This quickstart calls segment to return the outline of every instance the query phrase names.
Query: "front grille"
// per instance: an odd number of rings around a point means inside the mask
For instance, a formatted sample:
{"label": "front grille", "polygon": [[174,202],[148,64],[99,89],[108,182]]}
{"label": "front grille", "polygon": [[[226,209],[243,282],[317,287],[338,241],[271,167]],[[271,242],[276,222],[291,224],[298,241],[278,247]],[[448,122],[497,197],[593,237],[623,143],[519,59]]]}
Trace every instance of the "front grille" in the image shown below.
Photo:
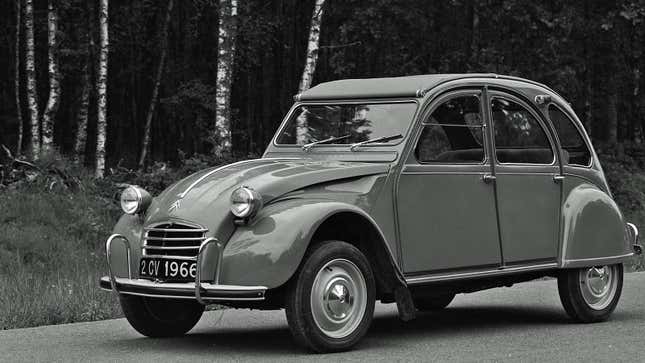
{"label": "front grille", "polygon": [[187,257],[192,258],[196,257],[201,243],[205,240],[205,233],[208,230],[199,226],[173,222],[168,222],[146,227],[143,242],[143,256],[162,256],[186,258]]}

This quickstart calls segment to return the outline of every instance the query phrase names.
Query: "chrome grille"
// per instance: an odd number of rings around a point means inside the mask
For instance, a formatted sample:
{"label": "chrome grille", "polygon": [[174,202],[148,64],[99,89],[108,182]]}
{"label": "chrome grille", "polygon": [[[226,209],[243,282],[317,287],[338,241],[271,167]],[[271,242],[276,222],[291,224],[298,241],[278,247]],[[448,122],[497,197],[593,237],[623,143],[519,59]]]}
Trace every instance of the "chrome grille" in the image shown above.
{"label": "chrome grille", "polygon": [[201,243],[206,239],[205,234],[208,229],[195,225],[191,225],[184,223],[172,222],[168,222],[146,227],[143,240],[143,255],[148,256],[164,256],[171,257],[188,258],[192,259],[196,257]]}

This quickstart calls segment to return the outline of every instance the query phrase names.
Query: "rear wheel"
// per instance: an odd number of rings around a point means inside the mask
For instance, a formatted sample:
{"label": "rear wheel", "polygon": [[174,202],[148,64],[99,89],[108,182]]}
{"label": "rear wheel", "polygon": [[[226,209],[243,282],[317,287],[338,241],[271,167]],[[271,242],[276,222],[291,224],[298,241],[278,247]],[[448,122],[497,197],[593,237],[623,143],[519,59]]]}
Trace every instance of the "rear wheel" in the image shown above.
{"label": "rear wheel", "polygon": [[303,264],[297,272],[287,295],[286,314],[290,329],[297,342],[317,352],[330,352],[347,350],[357,343],[367,332],[373,316],[375,300],[375,280],[369,263],[363,254],[353,245],[339,241],[328,241],[317,246],[306,256]]}
{"label": "rear wheel", "polygon": [[120,300],[121,306],[125,316],[132,327],[143,335],[150,337],[174,337],[183,335],[195,326],[203,314],[204,306],[195,301],[185,300],[153,298],[127,295],[121,295]]}
{"label": "rear wheel", "polygon": [[558,288],[561,301],[568,315],[576,321],[586,323],[603,321],[607,320],[616,307],[622,291],[623,279],[623,264],[600,266],[566,270],[562,271],[558,279]]}
{"label": "rear wheel", "polygon": [[416,308],[420,311],[434,311],[443,309],[449,305],[453,300],[456,294],[452,293],[429,297],[419,297],[414,299],[414,303]]}

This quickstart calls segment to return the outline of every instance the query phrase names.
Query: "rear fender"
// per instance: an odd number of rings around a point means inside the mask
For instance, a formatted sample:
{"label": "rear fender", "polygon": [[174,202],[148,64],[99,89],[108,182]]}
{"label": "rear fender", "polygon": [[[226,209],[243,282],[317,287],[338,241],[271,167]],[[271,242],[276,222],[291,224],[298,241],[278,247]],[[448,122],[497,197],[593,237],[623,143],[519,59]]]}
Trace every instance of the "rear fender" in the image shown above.
{"label": "rear fender", "polygon": [[629,239],[629,234],[623,216],[614,200],[605,192],[593,184],[584,182],[574,187],[565,188],[565,197],[562,209],[563,222],[562,267],[567,268],[581,267],[622,262],[633,254]]}

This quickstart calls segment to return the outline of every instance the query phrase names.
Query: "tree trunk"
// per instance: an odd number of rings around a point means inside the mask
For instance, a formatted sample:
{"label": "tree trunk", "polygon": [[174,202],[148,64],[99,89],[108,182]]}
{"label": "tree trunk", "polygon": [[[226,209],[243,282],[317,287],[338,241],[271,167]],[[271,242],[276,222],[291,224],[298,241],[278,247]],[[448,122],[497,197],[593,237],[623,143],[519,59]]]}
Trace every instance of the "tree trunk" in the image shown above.
{"label": "tree trunk", "polygon": [[472,1],[470,7],[471,5],[471,33],[469,55],[468,63],[470,72],[474,69],[479,69],[478,65],[479,55],[479,26],[480,22],[479,13],[479,7],[477,1]]}
{"label": "tree trunk", "polygon": [[[588,21],[585,25],[584,32],[590,36],[585,37],[583,44],[583,55],[585,63],[584,70],[584,118],[583,123],[590,139],[596,136],[593,129],[594,123],[593,117],[594,117],[592,106],[594,91],[593,85],[594,83],[593,74],[594,58],[592,57],[593,37],[593,28]],[[583,9],[583,15],[585,19],[591,19],[591,14],[589,2],[585,1]]]}
{"label": "tree trunk", "polygon": [[100,44],[99,55],[99,65],[97,81],[97,133],[96,156],[95,177],[100,178],[104,177],[105,165],[105,151],[107,124],[107,95],[108,57],[108,47],[109,43],[108,34],[108,0],[100,0],[99,13]]}
{"label": "tree trunk", "polygon": [[[306,62],[299,86],[298,93],[301,93],[310,88],[315,70],[319,48],[319,41],[321,24],[323,13],[323,6],[326,0],[316,0],[312,16],[309,35],[306,57]],[[297,118],[297,144],[305,144],[308,140],[308,128],[304,114],[304,113]]]}
{"label": "tree trunk", "polygon": [[32,158],[38,159],[40,152],[40,140],[38,96],[37,83],[35,69],[35,53],[34,30],[33,0],[25,0],[25,18],[26,40],[26,62],[25,62],[27,81],[27,94],[31,132],[31,150]]}
{"label": "tree trunk", "polygon": [[42,151],[51,151],[53,148],[53,130],[55,117],[58,109],[60,96],[60,82],[59,77],[57,33],[58,29],[58,13],[53,0],[48,0],[48,63],[49,85],[49,95],[46,107],[43,113],[42,128]]}
{"label": "tree trunk", "polygon": [[89,118],[89,113],[90,99],[92,88],[92,82],[93,66],[95,47],[95,7],[93,1],[88,1],[86,10],[87,14],[87,37],[85,45],[86,61],[83,71],[81,98],[77,115],[77,130],[74,147],[74,161],[77,163],[85,163],[85,154],[87,138],[87,126]]}
{"label": "tree trunk", "polygon": [[23,125],[22,110],[20,96],[20,49],[21,25],[21,13],[22,11],[21,0],[16,0],[16,31],[15,54],[15,91],[16,111],[18,122],[18,134],[16,152],[16,157],[19,157],[22,152],[23,132]]}
{"label": "tree trunk", "polygon": [[614,148],[616,151],[618,147],[618,112],[617,108],[618,98],[618,92],[616,83],[613,79],[609,81],[609,93],[607,101],[607,126],[608,130],[607,135],[607,141],[610,148]]}
{"label": "tree trunk", "polygon": [[638,145],[642,144],[642,130],[640,122],[636,121],[642,119],[643,115],[641,112],[641,109],[639,99],[640,94],[641,72],[638,65],[639,59],[634,59],[635,65],[633,72],[634,76],[634,82],[632,95],[634,111],[633,113],[634,117],[633,122],[631,128],[633,135],[632,141]]}
{"label": "tree trunk", "polygon": [[147,153],[149,147],[151,126],[152,119],[154,115],[156,106],[158,102],[158,95],[166,58],[168,45],[168,30],[171,18],[171,14],[173,6],[173,0],[169,0],[166,11],[165,21],[162,29],[161,40],[162,38],[160,61],[157,70],[151,99],[145,123],[143,143],[139,161],[139,168],[143,169]]}
{"label": "tree trunk", "polygon": [[231,132],[231,112],[230,108],[231,90],[234,63],[235,47],[235,40],[237,29],[237,0],[220,0],[219,5],[219,31],[218,48],[217,71],[216,106],[216,115],[215,134],[216,144],[214,148],[215,155],[221,155],[230,152],[232,147]]}
{"label": "tree trunk", "polygon": [[83,72],[81,98],[77,116],[77,131],[74,148],[74,159],[76,163],[84,162],[84,154],[86,146],[87,134],[87,127],[89,112],[89,103],[91,87],[90,70],[91,58],[88,54],[87,61],[84,67]]}

